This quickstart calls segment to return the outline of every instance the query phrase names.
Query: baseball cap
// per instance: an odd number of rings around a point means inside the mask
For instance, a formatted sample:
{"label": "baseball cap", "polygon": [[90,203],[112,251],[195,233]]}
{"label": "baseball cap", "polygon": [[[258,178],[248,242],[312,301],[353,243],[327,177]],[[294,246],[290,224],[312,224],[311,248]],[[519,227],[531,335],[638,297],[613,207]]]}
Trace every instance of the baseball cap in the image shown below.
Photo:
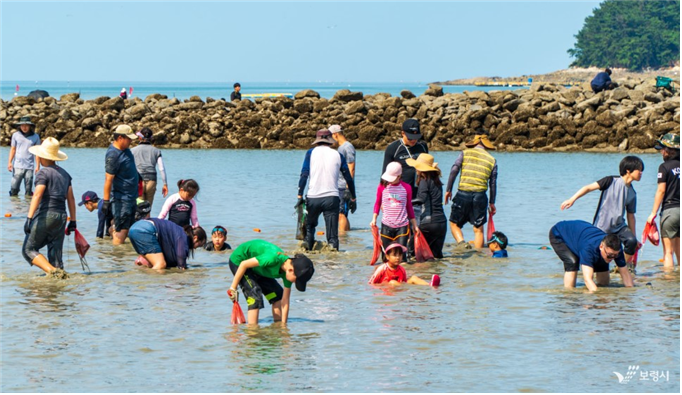
{"label": "baseball cap", "polygon": [[329,127],[329,131],[333,134],[342,132],[342,127],[339,125],[333,125]]}
{"label": "baseball cap", "polygon": [[149,128],[145,127],[136,133],[136,134],[140,139],[145,140],[151,140],[153,136],[153,133]]}
{"label": "baseball cap", "polygon": [[123,135],[131,139],[131,140],[135,140],[139,137],[133,132],[131,127],[127,125],[123,124],[118,126],[117,127],[114,132],[114,136],[119,135]]}
{"label": "baseball cap", "polygon": [[389,253],[387,252],[395,248],[399,248],[401,249],[403,253],[405,253],[407,252],[407,248],[401,244],[397,243],[393,243],[386,247],[384,252]]}
{"label": "baseball cap", "polygon": [[296,254],[292,259],[292,264],[294,268],[294,273],[296,277],[295,285],[298,291],[302,292],[306,291],[307,282],[311,279],[314,273],[314,269],[313,262],[303,254]]}
{"label": "baseball cap", "polygon": [[78,203],[78,206],[81,206],[88,202],[98,202],[99,200],[98,195],[93,191],[85,191],[87,192],[83,193],[81,202]]}
{"label": "baseball cap", "polygon": [[398,177],[402,175],[402,165],[398,162],[392,162],[387,165],[386,171],[382,174],[381,178],[386,181],[390,183],[394,182]]}
{"label": "baseball cap", "polygon": [[411,118],[404,121],[402,126],[402,130],[406,135],[408,139],[413,140],[417,140],[422,137],[420,129],[419,121],[415,119]]}

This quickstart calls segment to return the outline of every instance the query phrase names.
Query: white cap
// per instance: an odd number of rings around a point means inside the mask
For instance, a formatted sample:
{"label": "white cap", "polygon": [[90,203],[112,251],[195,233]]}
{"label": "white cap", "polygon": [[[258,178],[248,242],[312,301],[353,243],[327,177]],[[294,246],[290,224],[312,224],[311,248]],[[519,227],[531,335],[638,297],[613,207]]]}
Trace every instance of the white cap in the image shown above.
{"label": "white cap", "polygon": [[339,133],[343,130],[342,129],[340,125],[331,125],[328,130],[333,134],[338,133]]}

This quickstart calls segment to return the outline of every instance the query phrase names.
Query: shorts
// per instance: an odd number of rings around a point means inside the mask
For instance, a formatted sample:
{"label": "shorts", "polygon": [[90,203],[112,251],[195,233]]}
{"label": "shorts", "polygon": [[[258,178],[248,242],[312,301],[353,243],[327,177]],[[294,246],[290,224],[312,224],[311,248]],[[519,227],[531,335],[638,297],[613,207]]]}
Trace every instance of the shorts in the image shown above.
{"label": "shorts", "polygon": [[[564,264],[564,268],[566,272],[575,272],[579,271],[580,265],[579,259],[568,247],[561,238],[557,237],[554,232],[555,228],[553,227],[549,233],[549,240],[552,247],[557,255],[562,261]],[[608,263],[601,261],[593,266],[594,272],[608,272],[609,270]]]}
{"label": "shorts", "polygon": [[349,209],[349,204],[352,198],[352,197],[349,190],[347,189],[339,189],[340,203],[339,213],[347,217],[348,217]]}
{"label": "shorts", "polygon": [[457,191],[453,201],[449,220],[460,228],[462,228],[464,224],[468,222],[477,228],[482,227],[487,221],[488,198],[485,192],[473,192]]}
{"label": "shorts", "polygon": [[680,237],[680,207],[673,207],[664,210],[661,214],[661,227],[660,234],[662,238],[666,238],[671,239]]}
{"label": "shorts", "polygon": [[128,236],[136,252],[141,255],[162,253],[162,249],[158,240],[158,233],[156,227],[151,221],[145,220],[141,220],[134,223],[130,228]]}
{"label": "shorts", "polygon": [[623,250],[625,254],[630,255],[634,255],[637,250],[638,242],[637,238],[632,232],[629,227],[625,226],[620,230],[616,233],[615,233],[618,237],[623,246]]}
{"label": "shorts", "polygon": [[[251,269],[247,269],[243,277],[239,282],[243,293],[247,300],[248,310],[261,310],[264,306],[263,295],[271,305],[282,299],[283,293],[283,289],[276,279],[260,276]],[[238,266],[230,260],[229,267],[233,274],[236,274]]]}
{"label": "shorts", "polygon": [[63,269],[63,262],[62,258],[63,246],[67,216],[66,212],[50,211],[38,213],[31,223],[31,230],[30,234],[26,235],[22,248],[22,254],[25,260],[31,265],[34,259],[40,254],[39,250],[47,245],[47,258],[51,265],[56,268]]}
{"label": "shorts", "polygon": [[123,230],[129,230],[135,221],[136,204],[136,200],[130,200],[114,199],[111,204],[114,221],[115,232],[119,232]]}

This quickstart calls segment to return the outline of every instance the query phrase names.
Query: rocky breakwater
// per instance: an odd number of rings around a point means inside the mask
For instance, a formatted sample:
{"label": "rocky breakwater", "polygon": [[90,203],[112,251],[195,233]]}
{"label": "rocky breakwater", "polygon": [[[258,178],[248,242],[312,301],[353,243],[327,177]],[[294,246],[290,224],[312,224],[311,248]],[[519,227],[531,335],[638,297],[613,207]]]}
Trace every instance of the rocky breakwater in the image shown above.
{"label": "rocky breakwater", "polygon": [[485,92],[481,91],[447,94],[438,86],[432,86],[419,98],[405,90],[399,98],[386,94],[364,95],[360,92],[338,91],[332,99],[321,98],[317,92],[310,90],[301,91],[292,99],[282,97],[232,102],[194,97],[184,101],[158,94],[127,100],[105,97],[84,101],[76,93],[64,95],[58,100],[50,97],[38,100],[28,97],[15,97],[10,102],[0,101],[1,144],[9,145],[13,125],[22,116],[31,115],[41,137],[56,136],[67,147],[107,147],[110,141],[111,132],[118,124],[127,123],[137,130],[145,126],[154,130],[156,144],[162,147],[273,149],[308,148],[314,139],[315,131],[333,124],[341,124],[347,136],[358,149],[381,149],[398,137],[401,123],[409,117],[421,120],[424,137],[432,150],[458,150],[480,126],[488,130],[494,143],[502,150],[528,150],[551,151],[559,150],[636,151],[650,149],[660,134],[680,131],[680,96],[654,86],[654,82],[627,80],[616,90],[595,94],[580,87],[565,88],[561,86],[538,84],[527,90]]}

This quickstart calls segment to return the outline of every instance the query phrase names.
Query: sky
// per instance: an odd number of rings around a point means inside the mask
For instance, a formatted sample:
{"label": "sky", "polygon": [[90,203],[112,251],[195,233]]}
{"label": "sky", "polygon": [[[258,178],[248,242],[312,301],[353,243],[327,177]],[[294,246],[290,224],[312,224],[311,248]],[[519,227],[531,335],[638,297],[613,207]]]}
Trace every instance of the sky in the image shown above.
{"label": "sky", "polygon": [[479,76],[513,76],[544,73],[567,68],[572,60],[566,51],[574,46],[576,35],[599,1],[533,1],[347,2],[313,1],[236,2],[232,1],[183,2],[176,1],[118,2],[9,1],[0,0],[0,78],[4,81],[124,81],[205,82],[238,80],[244,82],[298,82],[302,81],[345,82],[405,82],[438,81]]}

